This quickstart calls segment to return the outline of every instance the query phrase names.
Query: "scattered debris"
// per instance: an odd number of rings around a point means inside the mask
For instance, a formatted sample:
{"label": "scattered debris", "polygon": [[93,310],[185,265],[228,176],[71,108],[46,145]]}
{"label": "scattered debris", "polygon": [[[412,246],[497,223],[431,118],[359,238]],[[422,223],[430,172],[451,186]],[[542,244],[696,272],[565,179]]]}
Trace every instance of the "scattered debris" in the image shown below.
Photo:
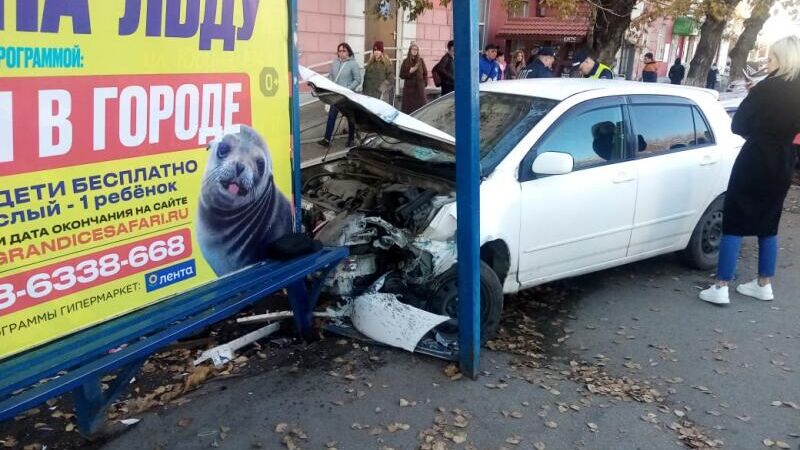
{"label": "scattered debris", "polygon": [[216,368],[221,368],[224,364],[233,360],[235,351],[256,341],[272,334],[278,331],[280,327],[280,323],[274,323],[254,331],[227,343],[210,349],[203,352],[199,358],[194,361],[194,365],[198,365],[207,360],[211,360]]}

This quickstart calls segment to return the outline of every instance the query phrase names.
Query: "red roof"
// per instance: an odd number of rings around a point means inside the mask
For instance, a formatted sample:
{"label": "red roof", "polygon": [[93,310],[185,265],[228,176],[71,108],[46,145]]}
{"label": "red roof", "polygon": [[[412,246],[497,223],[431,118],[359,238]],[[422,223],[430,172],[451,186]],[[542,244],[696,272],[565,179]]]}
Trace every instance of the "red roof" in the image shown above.
{"label": "red roof", "polygon": [[587,37],[590,24],[588,19],[561,19],[554,17],[531,17],[529,18],[509,18],[497,33],[498,37],[543,37],[547,36],[564,37]]}

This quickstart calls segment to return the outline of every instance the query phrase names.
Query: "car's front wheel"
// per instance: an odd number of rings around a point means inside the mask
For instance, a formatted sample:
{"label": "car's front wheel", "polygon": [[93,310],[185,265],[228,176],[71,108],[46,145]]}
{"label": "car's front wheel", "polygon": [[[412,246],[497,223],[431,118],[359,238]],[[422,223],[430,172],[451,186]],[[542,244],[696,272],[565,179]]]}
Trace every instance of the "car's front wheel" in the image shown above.
{"label": "car's front wheel", "polygon": [[690,239],[688,246],[682,253],[683,258],[685,263],[689,266],[696,269],[705,270],[711,269],[717,266],[722,235],[724,196],[719,196],[706,210],[696,226]]}
{"label": "car's front wheel", "polygon": [[[481,340],[482,344],[493,337],[499,326],[503,308],[503,290],[502,285],[497,275],[489,265],[481,260],[480,265],[480,295],[481,299],[480,312]],[[428,303],[428,310],[436,314],[448,316],[454,319],[458,317],[458,287],[457,264],[433,281],[432,295]],[[438,329],[445,334],[457,334],[457,328],[445,324]]]}

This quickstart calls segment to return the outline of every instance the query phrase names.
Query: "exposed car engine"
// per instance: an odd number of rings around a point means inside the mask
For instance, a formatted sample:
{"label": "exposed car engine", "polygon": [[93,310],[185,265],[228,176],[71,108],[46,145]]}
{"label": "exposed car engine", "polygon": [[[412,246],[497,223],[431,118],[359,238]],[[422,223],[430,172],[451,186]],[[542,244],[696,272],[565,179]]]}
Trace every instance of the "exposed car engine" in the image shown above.
{"label": "exposed car engine", "polygon": [[[422,284],[444,270],[436,264],[452,264],[455,260],[455,246],[420,238],[440,209],[456,200],[452,183],[432,177],[426,177],[398,167],[392,167],[354,151],[346,158],[306,169],[303,174],[303,220],[305,228],[325,245],[350,247],[351,255],[330,279],[326,289],[331,294],[348,296],[356,294],[367,287],[379,276],[389,272],[401,274],[402,283]],[[445,262],[440,252],[452,253],[452,263]]]}

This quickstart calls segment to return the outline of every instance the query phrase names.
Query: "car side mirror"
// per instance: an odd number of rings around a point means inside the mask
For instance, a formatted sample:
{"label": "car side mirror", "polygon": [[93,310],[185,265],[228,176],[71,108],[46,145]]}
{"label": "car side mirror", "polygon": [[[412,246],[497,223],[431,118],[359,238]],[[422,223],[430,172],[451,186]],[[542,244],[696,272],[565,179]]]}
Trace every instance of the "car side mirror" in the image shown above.
{"label": "car side mirror", "polygon": [[533,164],[532,170],[534,174],[541,175],[562,175],[571,173],[574,169],[574,159],[572,155],[566,153],[554,152],[546,152],[537,156]]}

